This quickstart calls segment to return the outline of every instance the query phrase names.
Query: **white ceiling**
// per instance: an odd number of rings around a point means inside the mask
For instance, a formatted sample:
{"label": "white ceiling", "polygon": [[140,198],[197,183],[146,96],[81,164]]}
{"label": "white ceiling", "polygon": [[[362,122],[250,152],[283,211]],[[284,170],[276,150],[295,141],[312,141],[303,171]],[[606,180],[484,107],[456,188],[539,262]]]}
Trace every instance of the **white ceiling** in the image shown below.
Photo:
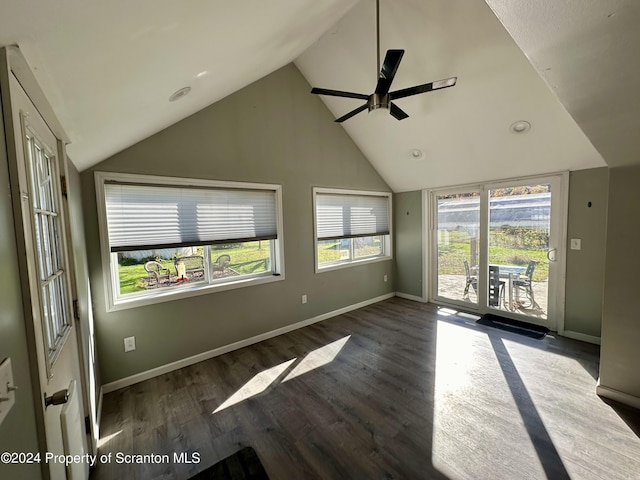
{"label": "white ceiling", "polygon": [[[114,0],[98,1],[76,0],[0,0],[0,46],[18,44],[71,141],[67,151],[77,167],[83,170],[240,89],[292,61],[312,44],[354,4],[357,0],[237,0]],[[179,101],[169,103],[168,98],[173,92],[187,85],[192,87],[191,93]]]}
{"label": "white ceiling", "polygon": [[[344,123],[344,128],[395,192],[558,171],[603,166],[604,161],[534,69],[486,4],[464,0],[430,1],[416,0],[390,1],[381,0],[381,49],[402,48],[406,50],[392,89],[407,87],[453,76],[459,77],[456,87],[398,100],[397,104],[411,116],[400,122],[389,116],[381,118],[362,113]],[[375,86],[375,1],[363,0],[343,17],[332,30],[298,58],[296,63],[311,85],[326,88],[371,93]],[[324,97],[326,104],[337,117],[358,106],[358,100]],[[533,126],[528,134],[516,135],[510,131],[509,126],[517,120],[528,120]],[[409,154],[414,147],[425,152],[422,160],[413,160]]]}
{"label": "white ceiling", "polygon": [[636,0],[529,0],[525,2],[505,2],[501,0],[486,0],[532,63],[610,166],[620,166],[640,163],[640,52],[640,2]]}
{"label": "white ceiling", "polygon": [[[637,77],[621,75],[630,64],[637,73],[639,61],[633,49],[638,47],[636,28],[639,10],[628,0],[586,0],[511,2],[487,0],[544,77],[544,81],[485,2],[462,0],[381,0],[381,49],[400,48],[407,50],[393,85],[393,90],[457,75],[458,86],[397,101],[411,117],[403,121],[360,114],[335,128],[344,128],[395,192],[604,165],[603,159],[565,109],[573,114],[600,152],[618,157],[621,147],[639,158],[640,146],[625,137],[638,129],[638,94],[611,103],[607,100],[620,89],[629,95]],[[376,81],[375,0],[244,0],[240,3],[218,0],[153,0],[94,2],[83,0],[26,0],[2,3],[0,10],[0,45],[18,44],[72,141],[67,151],[81,171],[294,60],[312,86],[371,94]],[[356,99],[322,98],[337,117],[360,105]],[[576,8],[584,4],[613,4],[614,17],[598,22],[604,10],[594,7],[586,13]],[[523,136],[510,133],[509,124],[524,119],[532,123],[531,131]],[[625,48],[616,55],[592,37],[619,41]],[[169,95],[187,84],[193,91],[179,102],[167,102]],[[408,152],[417,147],[425,153],[422,160],[411,159]],[[558,8],[554,3],[570,4],[570,8]],[[611,125],[621,126],[619,131],[609,132]],[[611,30],[623,32],[611,37]]]}

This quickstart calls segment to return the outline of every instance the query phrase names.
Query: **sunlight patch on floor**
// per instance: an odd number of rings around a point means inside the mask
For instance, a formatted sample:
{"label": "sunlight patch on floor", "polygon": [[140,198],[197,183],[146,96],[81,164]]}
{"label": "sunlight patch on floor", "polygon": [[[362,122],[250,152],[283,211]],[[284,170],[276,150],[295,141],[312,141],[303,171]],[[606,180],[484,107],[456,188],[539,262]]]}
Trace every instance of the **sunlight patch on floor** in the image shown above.
{"label": "sunlight patch on floor", "polygon": [[107,444],[109,442],[114,438],[118,436],[122,431],[123,430],[119,430],[119,431],[109,435],[103,437],[99,439],[97,443],[97,447],[100,448]]}
{"label": "sunlight patch on floor", "polygon": [[285,382],[304,374],[310,371],[323,366],[331,362],[335,359],[350,338],[351,334],[338,340],[312,351],[303,358],[288,375],[282,382]]}
{"label": "sunlight patch on floor", "polygon": [[212,413],[217,413],[229,407],[263,392],[289,368],[296,360],[296,358],[287,361],[263,371],[257,374]]}
{"label": "sunlight patch on floor", "polygon": [[276,386],[278,379],[282,377],[288,370],[292,370],[289,373],[280,383],[288,381],[319,368],[332,362],[339,354],[351,337],[351,335],[348,335],[335,341],[311,351],[295,365],[297,357],[263,371],[257,374],[228,399],[215,410],[211,414],[217,413],[227,408],[266,391],[271,386]]}
{"label": "sunlight patch on floor", "polygon": [[445,322],[438,322],[438,329],[435,384],[436,392],[442,395],[463,389],[471,385],[472,379],[471,373],[476,363],[475,339],[477,332],[464,328],[460,328]]}
{"label": "sunlight patch on floor", "polygon": [[[432,464],[439,470],[446,473],[451,480],[477,475],[479,479],[492,474],[491,465],[504,465],[505,479],[516,473],[517,467],[511,464],[515,455],[526,458],[531,478],[544,478],[544,471],[528,435],[525,423],[521,416],[487,334],[469,327],[454,324],[444,320],[438,322],[437,331],[434,395]],[[513,453],[514,446],[509,442],[516,438],[519,452]],[[462,468],[452,471],[450,465],[457,465]]]}

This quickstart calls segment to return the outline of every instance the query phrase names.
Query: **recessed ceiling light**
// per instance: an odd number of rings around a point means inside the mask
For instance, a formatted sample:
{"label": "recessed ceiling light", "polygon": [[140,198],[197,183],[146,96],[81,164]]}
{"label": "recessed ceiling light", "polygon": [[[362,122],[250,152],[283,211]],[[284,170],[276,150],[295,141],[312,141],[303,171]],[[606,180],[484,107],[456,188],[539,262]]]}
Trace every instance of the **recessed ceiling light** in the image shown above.
{"label": "recessed ceiling light", "polygon": [[511,123],[510,129],[512,133],[515,133],[520,134],[528,132],[531,128],[531,124],[527,121],[521,120],[522,121],[517,121],[512,124]]}
{"label": "recessed ceiling light", "polygon": [[412,149],[410,152],[410,157],[413,159],[421,159],[423,156],[423,152],[419,149],[415,148],[417,149]]}
{"label": "recessed ceiling light", "polygon": [[191,91],[191,86],[187,86],[180,89],[175,92],[169,97],[169,101],[172,102],[177,100],[185,96]]}

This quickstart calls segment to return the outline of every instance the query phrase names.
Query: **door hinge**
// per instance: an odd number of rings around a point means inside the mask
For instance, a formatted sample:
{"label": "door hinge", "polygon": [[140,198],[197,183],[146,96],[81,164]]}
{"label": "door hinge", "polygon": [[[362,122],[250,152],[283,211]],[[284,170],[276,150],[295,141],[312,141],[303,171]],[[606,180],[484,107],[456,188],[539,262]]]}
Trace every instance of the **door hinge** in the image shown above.
{"label": "door hinge", "polygon": [[65,176],[61,176],[60,179],[61,191],[62,197],[63,195],[66,199],[68,195],[68,194],[66,178]]}
{"label": "door hinge", "polygon": [[91,433],[91,423],[89,415],[84,417],[85,425],[85,433],[88,435],[92,434]]}
{"label": "door hinge", "polygon": [[75,320],[80,320],[79,309],[78,299],[74,299],[72,303],[73,309],[73,316]]}

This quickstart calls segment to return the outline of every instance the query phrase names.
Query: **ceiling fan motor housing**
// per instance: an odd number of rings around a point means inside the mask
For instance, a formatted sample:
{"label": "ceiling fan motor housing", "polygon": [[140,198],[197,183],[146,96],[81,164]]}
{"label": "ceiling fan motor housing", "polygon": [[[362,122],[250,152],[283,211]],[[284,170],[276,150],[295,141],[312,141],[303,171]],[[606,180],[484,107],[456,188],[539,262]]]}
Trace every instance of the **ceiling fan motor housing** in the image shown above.
{"label": "ceiling fan motor housing", "polygon": [[390,107],[390,97],[389,93],[383,94],[374,93],[369,96],[368,103],[368,110],[371,111],[383,108],[388,110]]}

